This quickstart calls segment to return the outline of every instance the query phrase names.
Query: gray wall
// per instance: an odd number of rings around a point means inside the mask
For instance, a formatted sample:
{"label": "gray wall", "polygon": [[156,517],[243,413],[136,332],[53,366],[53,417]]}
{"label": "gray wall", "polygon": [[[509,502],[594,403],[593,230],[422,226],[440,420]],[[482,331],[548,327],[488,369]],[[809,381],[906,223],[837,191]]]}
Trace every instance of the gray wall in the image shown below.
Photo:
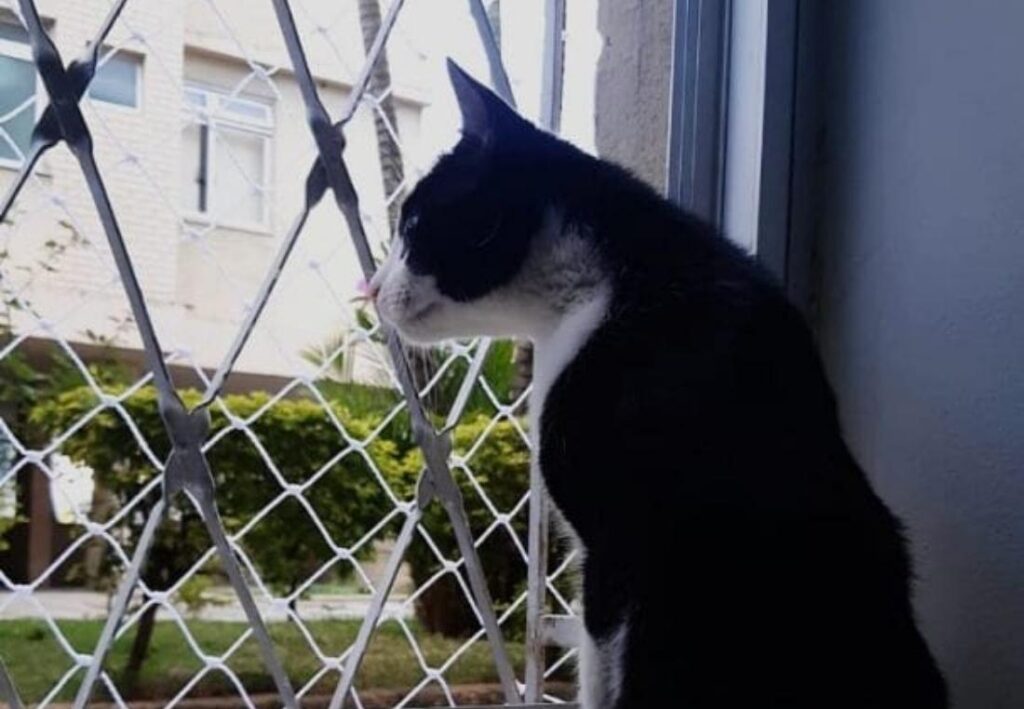
{"label": "gray wall", "polygon": [[[659,190],[664,190],[669,107],[673,3],[668,0],[599,0],[598,29],[605,41],[598,67],[595,103],[595,142],[600,155],[627,167]],[[572,12],[571,1],[567,11]]]}
{"label": "gray wall", "polygon": [[832,4],[826,44],[831,54],[826,87],[824,205],[816,235],[820,267],[818,313],[821,342],[853,449],[885,498],[906,519],[918,561],[918,613],[952,685],[956,706],[972,709],[1024,708],[1024,2],[1001,0],[858,0]]}

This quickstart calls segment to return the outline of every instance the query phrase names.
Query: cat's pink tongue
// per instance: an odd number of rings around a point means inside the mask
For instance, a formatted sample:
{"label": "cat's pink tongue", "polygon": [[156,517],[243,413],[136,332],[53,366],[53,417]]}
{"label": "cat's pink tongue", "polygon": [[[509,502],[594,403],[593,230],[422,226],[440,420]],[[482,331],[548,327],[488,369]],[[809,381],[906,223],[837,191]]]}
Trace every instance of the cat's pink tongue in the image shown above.
{"label": "cat's pink tongue", "polygon": [[360,295],[369,298],[371,295],[371,290],[370,286],[368,282],[365,278],[361,278],[355,283],[356,292]]}

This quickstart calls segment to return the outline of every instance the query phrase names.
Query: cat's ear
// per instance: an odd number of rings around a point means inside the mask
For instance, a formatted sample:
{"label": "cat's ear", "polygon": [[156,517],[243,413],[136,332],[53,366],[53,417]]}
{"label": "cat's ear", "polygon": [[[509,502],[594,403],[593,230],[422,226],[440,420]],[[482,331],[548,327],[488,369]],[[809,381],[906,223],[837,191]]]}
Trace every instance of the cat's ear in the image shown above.
{"label": "cat's ear", "polygon": [[462,116],[462,134],[475,137],[486,144],[492,140],[502,120],[508,116],[516,117],[515,112],[499,97],[489,89],[477,81],[452,60],[448,58],[447,67],[449,75]]}

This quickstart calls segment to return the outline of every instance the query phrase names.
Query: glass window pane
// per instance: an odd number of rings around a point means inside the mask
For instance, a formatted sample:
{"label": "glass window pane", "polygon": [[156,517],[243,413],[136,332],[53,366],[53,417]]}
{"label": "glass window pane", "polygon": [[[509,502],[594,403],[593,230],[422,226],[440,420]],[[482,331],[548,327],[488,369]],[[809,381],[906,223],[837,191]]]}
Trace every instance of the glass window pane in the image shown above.
{"label": "glass window pane", "polygon": [[228,114],[224,117],[244,122],[253,123],[257,125],[269,125],[269,107],[255,102],[242,99],[234,99],[225,97],[220,99],[220,109]]}
{"label": "glass window pane", "polygon": [[0,129],[5,132],[6,138],[0,136],[0,159],[17,160],[18,156],[8,141],[12,141],[24,154],[29,147],[35,116],[35,95],[36,77],[33,65],[27,61],[0,55]]}
{"label": "glass window pane", "polygon": [[199,108],[205,107],[206,103],[206,95],[198,90],[186,88],[184,92],[185,102],[187,106],[193,106]]}
{"label": "glass window pane", "polygon": [[205,161],[204,157],[205,149],[205,138],[206,126],[189,122],[184,126],[181,162],[181,192],[183,200],[183,206],[187,212],[201,213],[206,211],[206,192]]}
{"label": "glass window pane", "polygon": [[216,151],[215,200],[217,216],[224,221],[263,224],[263,211],[264,197],[260,189],[264,173],[264,137],[252,133],[218,126]]}
{"label": "glass window pane", "polygon": [[137,57],[121,53],[117,53],[99,64],[96,75],[89,89],[89,96],[94,99],[126,107],[138,107],[138,85],[139,74],[138,69],[140,61]]}

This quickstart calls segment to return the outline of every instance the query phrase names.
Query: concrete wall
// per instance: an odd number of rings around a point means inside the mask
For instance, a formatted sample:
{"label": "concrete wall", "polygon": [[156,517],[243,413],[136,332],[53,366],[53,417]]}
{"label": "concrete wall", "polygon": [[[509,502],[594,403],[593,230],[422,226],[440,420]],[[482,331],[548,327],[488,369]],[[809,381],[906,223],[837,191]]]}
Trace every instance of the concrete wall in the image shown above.
{"label": "concrete wall", "polygon": [[605,40],[598,66],[596,96],[595,137],[598,154],[623,165],[660,190],[664,188],[668,122],[673,3],[666,0],[599,0],[597,28]]}
{"label": "concrete wall", "polygon": [[1024,247],[1024,43],[1024,4],[997,0],[860,0],[833,4],[825,45],[833,51],[827,81],[825,207],[817,237],[820,263],[820,335],[824,354],[838,393],[849,440],[883,496],[908,523],[918,569],[917,610],[951,684],[957,706],[969,709],[1014,709],[1024,706]]}

